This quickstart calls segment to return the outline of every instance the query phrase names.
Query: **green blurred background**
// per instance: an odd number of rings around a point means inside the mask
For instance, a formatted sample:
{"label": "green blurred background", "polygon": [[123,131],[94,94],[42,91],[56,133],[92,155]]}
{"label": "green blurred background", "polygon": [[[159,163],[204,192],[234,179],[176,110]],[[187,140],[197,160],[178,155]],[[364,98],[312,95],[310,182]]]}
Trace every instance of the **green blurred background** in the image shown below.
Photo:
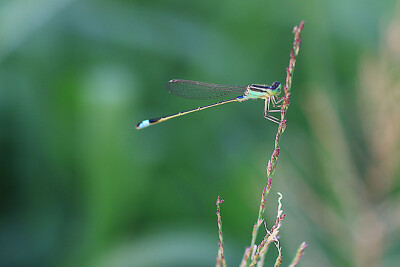
{"label": "green blurred background", "polygon": [[[276,80],[283,82],[293,40],[292,28],[302,20],[306,22],[302,35],[302,45],[295,70],[287,129],[281,140],[281,152],[268,201],[266,216],[269,227],[273,224],[277,206],[277,192],[282,192],[285,217],[281,234],[284,260],[282,266],[287,266],[302,240],[309,244],[300,266],[396,266],[400,260],[400,185],[399,181],[400,115],[400,2],[370,0],[284,1],[185,1],[171,0],[145,1],[1,0],[0,5],[0,119],[1,173],[0,266],[214,266],[217,253],[217,229],[215,201],[219,194],[224,199],[222,214],[226,256],[229,266],[237,266],[251,239],[251,231],[257,216],[267,160],[273,148],[277,126],[262,117],[263,105],[261,100],[228,105],[190,115],[139,131],[135,130],[135,124],[143,119],[165,115],[211,103],[207,101],[191,101],[169,95],[164,86],[169,79],[176,78],[226,84],[271,83]],[[276,252],[272,248],[267,256],[267,266],[275,260]]]}

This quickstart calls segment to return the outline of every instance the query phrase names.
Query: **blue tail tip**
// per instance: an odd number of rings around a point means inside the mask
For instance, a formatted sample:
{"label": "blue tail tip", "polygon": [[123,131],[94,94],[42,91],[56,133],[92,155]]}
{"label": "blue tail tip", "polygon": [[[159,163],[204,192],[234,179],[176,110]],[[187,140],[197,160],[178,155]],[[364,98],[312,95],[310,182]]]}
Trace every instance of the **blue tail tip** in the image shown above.
{"label": "blue tail tip", "polygon": [[136,129],[141,129],[149,126],[150,125],[150,121],[149,120],[145,120],[141,122],[136,125]]}

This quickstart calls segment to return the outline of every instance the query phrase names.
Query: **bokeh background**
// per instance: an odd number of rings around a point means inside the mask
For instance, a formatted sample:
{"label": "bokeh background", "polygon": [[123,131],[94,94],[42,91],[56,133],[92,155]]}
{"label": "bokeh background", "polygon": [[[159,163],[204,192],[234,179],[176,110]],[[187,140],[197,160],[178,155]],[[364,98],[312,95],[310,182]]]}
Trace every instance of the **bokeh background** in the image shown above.
{"label": "bokeh background", "polygon": [[[222,213],[226,258],[230,266],[237,266],[250,241],[252,228],[257,216],[262,188],[265,184],[266,164],[273,147],[277,126],[263,118],[263,101],[231,104],[179,118],[137,132],[134,125],[143,119],[170,114],[210,103],[179,98],[168,94],[165,85],[169,79],[178,78],[225,84],[271,83],[276,80],[283,82],[293,40],[292,28],[302,20],[306,22],[302,35],[302,45],[295,70],[287,129],[281,140],[281,152],[267,204],[266,218],[269,226],[273,225],[277,206],[277,192],[282,192],[285,217],[281,231],[284,261],[282,266],[287,266],[302,240],[310,244],[299,266],[396,266],[400,261],[400,167],[400,2],[367,0],[285,1],[181,1],[175,0],[143,1],[1,0],[0,5],[0,176],[0,266],[214,266],[217,253],[217,229],[215,201],[219,194],[223,198]],[[275,248],[267,254],[267,267],[276,259]]]}

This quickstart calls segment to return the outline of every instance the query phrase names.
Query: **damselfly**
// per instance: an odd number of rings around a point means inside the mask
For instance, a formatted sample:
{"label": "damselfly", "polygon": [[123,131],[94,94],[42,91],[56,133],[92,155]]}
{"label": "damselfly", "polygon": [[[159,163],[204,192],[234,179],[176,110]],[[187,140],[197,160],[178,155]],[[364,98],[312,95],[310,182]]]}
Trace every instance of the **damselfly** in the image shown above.
{"label": "damselfly", "polygon": [[281,107],[278,105],[284,98],[278,98],[281,91],[281,83],[275,82],[271,85],[254,84],[246,86],[239,86],[221,85],[187,80],[173,79],[168,82],[167,87],[170,93],[182,97],[194,99],[205,99],[216,98],[234,94],[242,94],[234,98],[208,105],[199,107],[195,109],[190,110],[163,117],[145,120],[137,124],[136,128],[141,129],[167,120],[194,112],[221,105],[232,102],[243,102],[250,99],[262,99],[265,101],[264,108],[264,117],[271,121],[279,124],[280,120],[268,113],[271,112],[280,112],[280,109],[271,109],[271,105],[276,108]]}

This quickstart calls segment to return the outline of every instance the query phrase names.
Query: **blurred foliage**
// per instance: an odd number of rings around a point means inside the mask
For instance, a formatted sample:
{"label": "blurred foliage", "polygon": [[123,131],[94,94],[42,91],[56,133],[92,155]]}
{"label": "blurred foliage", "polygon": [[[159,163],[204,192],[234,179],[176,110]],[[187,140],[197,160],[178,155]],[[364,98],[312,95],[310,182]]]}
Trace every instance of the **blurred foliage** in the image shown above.
{"label": "blurred foliage", "polygon": [[[293,37],[290,30],[303,19],[306,23],[302,36],[302,46],[295,70],[287,130],[281,141],[281,154],[271,190],[282,192],[284,209],[287,214],[280,234],[286,266],[302,240],[310,244],[299,266],[395,266],[400,260],[399,108],[400,76],[400,3],[396,1],[351,0],[325,1],[180,1],[176,0],[140,1],[4,0],[0,2],[0,117],[1,175],[0,266],[209,266],[215,263],[218,236],[214,202],[219,194],[223,197],[222,215],[227,265],[237,265],[250,241],[252,226],[256,219],[268,156],[272,150],[276,126],[262,118],[263,101],[232,104],[180,118],[140,131],[133,129],[137,121],[196,107],[210,102],[190,101],[170,96],[163,87],[169,79],[178,78],[226,84],[270,83],[276,80],[283,81]],[[272,225],[277,195],[270,193],[267,205],[267,221]],[[275,252],[271,251],[269,263],[273,261]]]}

